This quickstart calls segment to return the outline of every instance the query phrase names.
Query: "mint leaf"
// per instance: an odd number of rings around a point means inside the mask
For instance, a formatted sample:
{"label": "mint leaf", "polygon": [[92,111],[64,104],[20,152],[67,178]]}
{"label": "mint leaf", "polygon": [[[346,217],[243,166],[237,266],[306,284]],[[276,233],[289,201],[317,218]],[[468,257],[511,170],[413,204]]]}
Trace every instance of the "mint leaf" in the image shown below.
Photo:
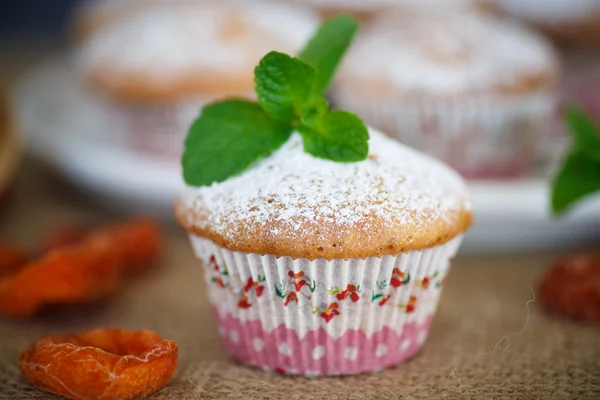
{"label": "mint leaf", "polygon": [[368,155],[368,141],[369,135],[366,127],[359,117],[354,114],[340,110],[334,110],[325,116],[315,125],[310,126],[304,124],[299,126],[298,129],[303,137],[304,150],[316,157],[341,162],[353,162],[365,160]]}
{"label": "mint leaf", "polygon": [[303,104],[309,101],[315,92],[316,72],[314,68],[298,59],[285,54],[273,51],[266,55],[255,69],[255,88],[260,104],[269,115],[281,121],[292,122],[300,115],[300,110]]}
{"label": "mint leaf", "polygon": [[317,32],[311,39],[306,47],[300,52],[299,59],[311,65],[317,69],[318,76],[315,89],[322,93],[326,90],[343,56],[350,44],[358,29],[358,22],[349,16],[337,16],[324,23]]}
{"label": "mint leaf", "polygon": [[560,171],[557,175],[553,184],[552,193],[552,208],[555,214],[561,213],[568,209],[572,204],[584,197],[600,190],[600,162],[595,161],[581,156],[576,153],[571,153],[566,159]]}
{"label": "mint leaf", "polygon": [[329,105],[326,99],[321,95],[313,97],[313,98],[301,107],[300,114],[300,119],[303,124],[311,126],[316,124],[324,117],[328,114],[329,110]]}
{"label": "mint leaf", "polygon": [[288,124],[274,120],[268,116],[259,104],[244,100],[225,100],[205,107],[200,117],[193,122],[186,139],[184,153],[182,157],[183,174],[185,182],[192,186],[206,186],[216,182],[221,182],[245,170],[256,161],[267,156],[286,142],[290,136],[293,128]]}
{"label": "mint leaf", "polygon": [[559,214],[567,210],[570,206],[584,197],[600,190],[600,136],[597,126],[587,114],[580,110],[572,108],[566,111],[565,116],[566,123],[571,133],[573,140],[572,146],[553,182],[551,198],[552,209],[555,214]]}
{"label": "mint leaf", "polygon": [[566,122],[573,138],[573,151],[587,156],[600,162],[600,136],[598,128],[586,113],[579,109],[571,108],[566,111]]}

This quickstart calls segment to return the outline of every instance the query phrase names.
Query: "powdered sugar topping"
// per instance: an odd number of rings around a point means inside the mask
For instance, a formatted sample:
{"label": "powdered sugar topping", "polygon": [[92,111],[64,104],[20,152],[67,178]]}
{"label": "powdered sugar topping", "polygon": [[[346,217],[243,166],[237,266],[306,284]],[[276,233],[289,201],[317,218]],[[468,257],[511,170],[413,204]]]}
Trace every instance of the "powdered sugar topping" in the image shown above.
{"label": "powdered sugar topping", "polygon": [[[470,208],[470,202],[464,182],[457,174],[441,163],[393,141],[377,131],[370,130],[370,155],[367,160],[356,163],[337,163],[316,158],[304,152],[300,135],[295,134],[276,152],[240,175],[208,187],[188,188],[183,198],[186,208],[191,209],[189,225],[204,229],[209,228],[216,233],[232,240],[240,225],[255,229],[267,229],[271,222],[278,221],[274,226],[281,227],[287,231],[300,232],[308,225],[320,224],[342,230],[351,228],[372,219],[419,226],[430,221],[444,219],[446,215]],[[280,232],[269,232],[276,236]]]}
{"label": "powdered sugar topping", "polygon": [[295,52],[306,42],[318,25],[318,18],[312,12],[286,5],[268,2],[254,3],[216,2],[200,3],[178,2],[154,2],[123,18],[119,18],[106,25],[83,46],[79,61],[83,68],[102,68],[117,72],[138,72],[159,81],[178,79],[183,75],[193,76],[205,71],[239,70],[257,64],[262,56],[272,50]]}
{"label": "powdered sugar topping", "polygon": [[388,19],[366,29],[358,37],[346,58],[339,75],[340,82],[344,79],[349,80],[357,76],[366,78],[381,77],[396,85],[402,92],[433,91],[437,94],[449,94],[468,91],[487,90],[496,86],[510,86],[518,83],[520,79],[554,70],[555,57],[552,47],[540,36],[515,23],[475,12],[437,13],[424,13],[414,12],[395,15],[390,15]]}

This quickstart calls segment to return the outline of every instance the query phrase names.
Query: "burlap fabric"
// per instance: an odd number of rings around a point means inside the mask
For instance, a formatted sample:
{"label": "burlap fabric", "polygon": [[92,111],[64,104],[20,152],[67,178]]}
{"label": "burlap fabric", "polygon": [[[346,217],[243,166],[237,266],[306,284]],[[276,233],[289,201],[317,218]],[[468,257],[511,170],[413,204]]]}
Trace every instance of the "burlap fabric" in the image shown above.
{"label": "burlap fabric", "polygon": [[[56,397],[37,391],[21,377],[16,364],[18,354],[40,335],[56,331],[73,331],[104,325],[121,326],[154,330],[162,336],[176,340],[180,347],[180,365],[172,382],[152,399],[468,399],[600,399],[600,327],[584,326],[548,315],[539,308],[532,292],[541,273],[554,255],[460,256],[453,265],[430,336],[422,352],[410,362],[387,371],[355,377],[315,379],[281,377],[241,366],[228,359],[222,347],[205,297],[202,269],[193,256],[186,236],[173,226],[168,232],[166,257],[158,268],[133,282],[112,300],[96,306],[53,310],[31,321],[17,322],[0,319],[0,399],[51,399]],[[0,235],[33,248],[41,232],[58,224],[87,218],[106,219],[111,217],[45,175],[29,163],[18,183],[12,203],[0,216]]]}

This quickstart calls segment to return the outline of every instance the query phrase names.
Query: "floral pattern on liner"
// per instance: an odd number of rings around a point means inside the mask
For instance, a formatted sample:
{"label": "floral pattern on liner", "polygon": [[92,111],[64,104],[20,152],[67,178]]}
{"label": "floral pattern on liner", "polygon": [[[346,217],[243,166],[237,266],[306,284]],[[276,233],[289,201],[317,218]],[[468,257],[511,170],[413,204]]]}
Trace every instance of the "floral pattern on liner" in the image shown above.
{"label": "floral pattern on liner", "polygon": [[228,314],[243,322],[260,321],[263,330],[270,332],[282,325],[297,332],[300,337],[321,328],[334,338],[339,338],[348,330],[361,330],[368,338],[386,326],[400,334],[407,323],[422,323],[435,313],[444,278],[462,238],[458,237],[444,244],[428,249],[400,254],[396,256],[370,257],[365,259],[331,260],[318,259],[314,261],[228,251],[205,239],[192,235],[191,240],[197,256],[204,262],[210,300],[221,318]]}
{"label": "floral pattern on liner", "polygon": [[[386,306],[391,299],[395,299],[399,288],[412,284],[416,290],[421,292],[421,296],[410,295],[406,301],[401,301],[395,305],[409,314],[415,311],[419,297],[433,297],[422,291],[441,289],[445,277],[437,270],[430,276],[426,276],[421,279],[411,280],[410,273],[406,273],[397,268],[393,268],[391,279],[377,280],[371,297],[364,301],[376,302],[379,307]],[[295,272],[291,270],[287,274],[290,279],[284,279],[274,286],[275,295],[282,299],[285,308],[292,304],[299,304],[299,295],[310,300],[317,287],[317,282],[306,275],[304,271]],[[319,316],[328,324],[335,316],[341,315],[341,308],[346,302],[356,303],[361,300],[362,288],[360,284],[348,283],[342,291],[337,285],[327,289],[327,293],[335,299],[328,304],[313,308],[312,313]],[[223,289],[227,289],[233,286],[241,287],[238,277],[231,277],[225,263],[222,268],[218,263],[215,255],[211,254],[205,265],[209,268],[209,283]],[[248,278],[239,292],[239,298],[236,306],[240,309],[247,309],[253,306],[248,297],[253,295],[256,299],[261,297],[265,289],[266,280],[265,276],[259,274],[256,281],[252,276]],[[238,279],[237,284],[231,282],[231,279]],[[306,286],[307,290],[302,291]]]}
{"label": "floral pattern on liner", "polygon": [[368,338],[362,330],[349,330],[337,339],[331,336],[322,328],[311,332],[303,337],[299,337],[296,331],[281,325],[272,332],[264,331],[259,320],[244,322],[228,314],[222,317],[218,313],[221,337],[228,351],[233,358],[246,364],[281,374],[314,376],[355,374],[378,370],[395,365],[412,357],[419,351],[429,332],[431,317],[427,317],[422,323],[407,323],[399,335],[395,330],[385,327]]}

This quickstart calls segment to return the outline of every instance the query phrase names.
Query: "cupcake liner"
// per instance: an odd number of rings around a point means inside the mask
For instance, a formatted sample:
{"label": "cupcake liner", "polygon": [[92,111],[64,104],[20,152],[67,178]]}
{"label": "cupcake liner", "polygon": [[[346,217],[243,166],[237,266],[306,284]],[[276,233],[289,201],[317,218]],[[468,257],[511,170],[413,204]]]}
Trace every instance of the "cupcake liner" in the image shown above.
{"label": "cupcake liner", "polygon": [[413,356],[420,348],[427,336],[447,271],[462,239],[461,235],[442,245],[419,251],[412,251],[395,256],[371,257],[360,259],[309,260],[228,251],[208,240],[190,235],[196,255],[204,264],[209,297],[217,319],[224,344],[232,357],[246,364],[280,373],[313,376],[355,374],[378,370],[397,364]]}
{"label": "cupcake liner", "polygon": [[93,103],[107,126],[103,139],[107,139],[117,145],[126,147],[140,154],[147,154],[177,160],[182,152],[184,139],[192,122],[200,113],[203,106],[207,104],[210,100],[185,101],[174,103],[141,104],[137,105],[117,103],[101,98],[93,98]]}
{"label": "cupcake liner", "polygon": [[467,178],[501,178],[527,176],[536,166],[539,142],[548,130],[551,118],[556,108],[557,99],[552,91],[541,91],[528,95],[487,98],[476,97],[468,99],[432,99],[397,101],[362,101],[353,95],[338,93],[333,95],[334,102],[342,108],[357,112],[370,125],[381,130],[405,144],[430,154],[451,166]]}

